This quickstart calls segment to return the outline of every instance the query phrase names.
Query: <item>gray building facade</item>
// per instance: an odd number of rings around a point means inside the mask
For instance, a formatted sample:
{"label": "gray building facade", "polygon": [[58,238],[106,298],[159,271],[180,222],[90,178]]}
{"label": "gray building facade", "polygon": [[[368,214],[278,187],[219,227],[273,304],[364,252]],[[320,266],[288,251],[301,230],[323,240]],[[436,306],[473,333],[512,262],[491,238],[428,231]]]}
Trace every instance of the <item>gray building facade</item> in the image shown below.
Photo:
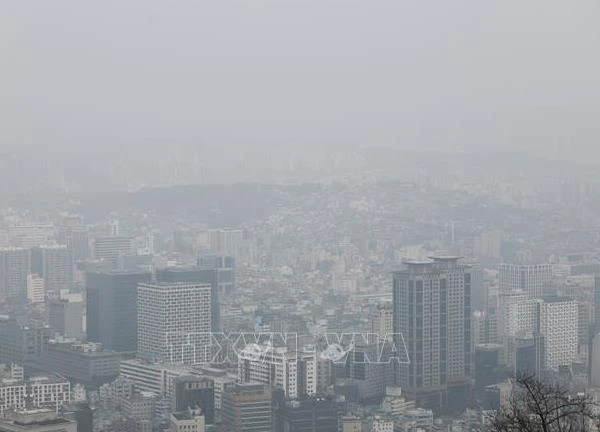
{"label": "gray building facade", "polygon": [[429,260],[420,262],[410,261],[404,263],[405,269],[393,274],[393,304],[394,310],[393,323],[397,347],[405,343],[408,352],[409,362],[397,365],[396,382],[407,396],[413,398],[421,405],[437,411],[460,411],[468,399],[469,383],[472,370],[471,299],[471,273],[469,267],[460,263],[457,257],[433,257]]}
{"label": "gray building facade", "polygon": [[150,281],[151,273],[135,270],[129,271],[91,271],[86,273],[86,306],[87,312],[86,319],[87,341],[101,342],[105,348],[119,352],[136,352],[137,346],[137,290],[138,284]]}

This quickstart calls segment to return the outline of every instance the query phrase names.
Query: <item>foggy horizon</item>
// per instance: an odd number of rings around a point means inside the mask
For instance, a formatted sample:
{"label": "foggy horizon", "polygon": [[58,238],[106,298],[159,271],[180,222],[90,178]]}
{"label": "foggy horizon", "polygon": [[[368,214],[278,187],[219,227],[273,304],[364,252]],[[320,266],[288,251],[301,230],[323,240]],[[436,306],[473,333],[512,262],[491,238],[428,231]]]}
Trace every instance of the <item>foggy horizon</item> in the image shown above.
{"label": "foggy horizon", "polygon": [[585,162],[598,156],[600,100],[600,59],[596,54],[600,6],[595,1],[561,2],[493,2],[460,1],[433,5],[406,1],[291,1],[217,2],[114,1],[86,4],[72,0],[58,0],[50,3],[6,2],[0,17],[1,49],[6,60],[0,82],[1,149],[25,148],[80,155],[161,153],[171,147],[209,154],[213,147],[233,152],[285,147],[299,153],[304,148],[385,147],[447,151],[512,150]]}

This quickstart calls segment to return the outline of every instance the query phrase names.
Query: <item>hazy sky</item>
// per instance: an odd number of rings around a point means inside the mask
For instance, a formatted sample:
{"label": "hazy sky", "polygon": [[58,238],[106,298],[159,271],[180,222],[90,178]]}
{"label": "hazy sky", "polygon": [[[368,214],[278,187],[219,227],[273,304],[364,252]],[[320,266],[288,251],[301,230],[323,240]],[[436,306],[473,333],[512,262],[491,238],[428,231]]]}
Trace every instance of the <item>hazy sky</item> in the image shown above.
{"label": "hazy sky", "polygon": [[117,0],[0,0],[0,147],[28,144],[36,147],[102,149],[164,145],[230,146],[269,145],[392,145],[458,148],[477,146],[551,148],[570,142],[575,149],[590,151],[600,144],[600,41],[598,36],[600,4],[597,0],[382,1],[284,0]]}

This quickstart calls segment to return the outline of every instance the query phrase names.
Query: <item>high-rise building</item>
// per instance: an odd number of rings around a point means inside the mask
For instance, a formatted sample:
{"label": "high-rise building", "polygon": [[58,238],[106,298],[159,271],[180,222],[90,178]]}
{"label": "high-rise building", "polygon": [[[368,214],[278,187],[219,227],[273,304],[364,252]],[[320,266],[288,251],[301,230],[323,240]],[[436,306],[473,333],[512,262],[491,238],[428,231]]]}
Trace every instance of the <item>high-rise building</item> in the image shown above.
{"label": "high-rise building", "polygon": [[49,324],[52,330],[68,338],[74,338],[78,340],[82,340],[84,335],[83,330],[83,304],[80,302],[70,301],[67,299],[52,299],[47,303]]}
{"label": "high-rise building", "polygon": [[88,228],[83,223],[83,217],[76,215],[72,215],[64,217],[62,224],[59,228],[58,239],[58,243],[67,245],[73,265],[79,261],[83,261],[89,257],[89,241]]}
{"label": "high-rise building", "polygon": [[138,354],[173,363],[192,364],[199,364],[210,360],[211,324],[211,288],[210,284],[186,283],[139,283],[138,292],[138,306],[137,310],[138,324]]}
{"label": "high-rise building", "polygon": [[[577,356],[579,344],[579,308],[578,303],[569,298],[557,297],[532,298],[524,294],[514,294],[500,296],[500,328],[503,339],[508,350],[506,363],[521,371],[525,366],[533,372],[538,373],[544,369],[556,369],[560,366],[570,366]],[[520,355],[525,360],[519,362],[515,355]]]}
{"label": "high-rise building", "polygon": [[532,298],[525,294],[502,294],[499,299],[499,333],[504,339],[514,337],[520,334],[536,332],[538,327],[538,309],[539,299]]}
{"label": "high-rise building", "polygon": [[215,401],[214,394],[214,382],[208,378],[189,375],[175,378],[173,382],[172,404],[171,409],[175,412],[199,408],[204,416],[207,424],[214,424]]}
{"label": "high-rise building", "polygon": [[27,296],[28,300],[32,303],[44,303],[45,299],[45,283],[43,278],[36,274],[28,274],[27,277]]}
{"label": "high-rise building", "polygon": [[198,258],[198,267],[202,270],[213,270],[216,274],[215,278],[218,289],[218,295],[230,295],[235,289],[235,259],[233,256],[221,255],[203,255]]}
{"label": "high-rise building", "polygon": [[571,366],[572,362],[577,359],[578,349],[578,308],[576,302],[569,298],[546,298],[540,305],[540,332],[544,338],[544,365],[546,369],[550,369],[557,370],[559,366]]}
{"label": "high-rise building", "polygon": [[474,345],[483,344],[494,344],[498,342],[498,324],[497,315],[488,313],[488,311],[475,311],[473,314],[473,341]]}
{"label": "high-rise building", "polygon": [[157,282],[172,283],[180,282],[185,283],[211,284],[211,329],[214,333],[220,331],[220,301],[221,295],[225,292],[231,292],[235,283],[234,261],[225,257],[221,257],[224,259],[200,261],[202,266],[196,267],[172,267],[159,270],[155,273]]}
{"label": "high-rise building", "polygon": [[259,384],[237,384],[229,389],[223,394],[222,408],[222,417],[223,423],[228,432],[272,432],[272,395],[271,390],[267,385]]}
{"label": "high-rise building", "polygon": [[336,362],[334,369],[336,378],[335,387],[337,392],[343,393],[347,401],[365,404],[376,403],[384,397],[386,386],[393,375],[393,369],[394,365],[390,359],[392,353],[388,352],[391,347],[375,340],[356,341],[352,349],[347,352],[344,362]]}
{"label": "high-rise building", "polygon": [[30,267],[30,250],[21,248],[0,248],[0,299],[12,298],[13,299],[25,299],[27,295],[27,277]]}
{"label": "high-rise building", "polygon": [[57,295],[62,290],[71,288],[73,275],[73,269],[71,259],[68,251],[66,245],[56,245],[52,246],[42,246],[32,249],[31,254],[31,272],[39,275],[44,278],[46,292]]}
{"label": "high-rise building", "polygon": [[477,261],[471,261],[467,263],[471,266],[471,284],[472,288],[471,305],[471,310],[484,310],[488,307],[489,299],[489,287],[484,282],[484,273],[479,262]]}
{"label": "high-rise building", "polygon": [[0,363],[9,364],[13,363],[22,364],[38,360],[46,350],[51,334],[51,330],[49,326],[39,321],[27,320],[22,321],[14,318],[10,318],[0,320]]}
{"label": "high-rise building", "polygon": [[501,381],[500,367],[499,360],[502,349],[502,345],[492,344],[482,344],[476,346],[474,355],[475,387],[477,391],[483,391],[486,386],[495,384]]}
{"label": "high-rise building", "polygon": [[86,322],[87,340],[95,342],[101,342],[105,348],[119,352],[135,352],[137,347],[137,287],[139,283],[148,282],[152,276],[149,272],[132,270],[128,271],[91,271],[86,273]]}
{"label": "high-rise building", "polygon": [[461,410],[460,404],[466,402],[472,366],[471,305],[471,276],[469,267],[460,263],[457,257],[434,257],[426,261],[405,261],[405,269],[393,274],[393,296],[395,345],[401,348],[405,342],[410,362],[398,364],[396,380],[407,396],[414,398],[420,404],[435,410]]}
{"label": "high-rise building", "polygon": [[94,241],[94,257],[99,260],[101,260],[109,264],[114,268],[117,268],[120,257],[134,255],[135,253],[135,245],[133,237],[119,236],[108,236],[106,237],[96,237]]}
{"label": "high-rise building", "polygon": [[531,333],[529,334],[524,334],[515,338],[514,345],[514,375],[517,376],[521,375],[526,376],[534,376],[539,379],[544,368],[544,337],[538,334]]}
{"label": "high-rise building", "polygon": [[29,249],[43,245],[50,244],[54,241],[54,233],[55,227],[51,224],[27,224],[23,225],[14,225],[9,228],[9,232],[11,239],[11,244],[22,248]]}
{"label": "high-rise building", "polygon": [[499,290],[500,294],[522,293],[532,298],[540,298],[550,292],[552,279],[552,265],[548,264],[530,265],[500,264],[499,269]]}
{"label": "high-rise building", "polygon": [[390,338],[392,337],[393,329],[393,311],[392,304],[388,302],[389,303],[384,303],[378,304],[375,310],[371,313],[370,320],[370,332],[378,335],[380,339]]}

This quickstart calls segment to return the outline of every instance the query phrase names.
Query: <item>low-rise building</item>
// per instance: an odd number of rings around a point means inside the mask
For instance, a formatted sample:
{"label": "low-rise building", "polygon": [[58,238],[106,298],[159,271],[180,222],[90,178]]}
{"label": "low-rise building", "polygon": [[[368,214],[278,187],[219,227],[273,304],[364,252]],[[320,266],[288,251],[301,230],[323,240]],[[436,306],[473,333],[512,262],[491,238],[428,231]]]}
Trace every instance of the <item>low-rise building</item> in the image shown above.
{"label": "low-rise building", "polygon": [[38,360],[27,363],[27,369],[42,372],[56,372],[66,377],[71,381],[85,385],[89,389],[95,389],[104,384],[112,381],[118,376],[121,355],[117,352],[104,349],[101,343],[92,343],[54,342],[48,344],[46,350]]}
{"label": "low-rise building", "polygon": [[69,420],[58,416],[54,410],[48,409],[24,409],[12,412],[4,419],[0,420],[0,432],[77,432],[77,422],[73,420]]}
{"label": "low-rise building", "polygon": [[120,375],[134,383],[136,388],[142,391],[150,391],[162,396],[170,397],[173,390],[173,380],[177,377],[192,374],[192,368],[188,366],[168,364],[164,363],[155,363],[141,359],[129,359],[120,361]]}
{"label": "low-rise building", "polygon": [[63,377],[56,375],[50,375],[46,376],[39,376],[33,377],[28,380],[10,378],[2,380],[0,384],[0,415],[3,415],[6,410],[21,410],[28,407],[43,408],[49,408],[57,410],[63,406],[70,403],[70,384],[68,380]]}
{"label": "low-rise building", "polygon": [[170,432],[205,432],[205,418],[201,411],[197,410],[183,410],[185,411],[176,412],[171,414],[170,428]]}

